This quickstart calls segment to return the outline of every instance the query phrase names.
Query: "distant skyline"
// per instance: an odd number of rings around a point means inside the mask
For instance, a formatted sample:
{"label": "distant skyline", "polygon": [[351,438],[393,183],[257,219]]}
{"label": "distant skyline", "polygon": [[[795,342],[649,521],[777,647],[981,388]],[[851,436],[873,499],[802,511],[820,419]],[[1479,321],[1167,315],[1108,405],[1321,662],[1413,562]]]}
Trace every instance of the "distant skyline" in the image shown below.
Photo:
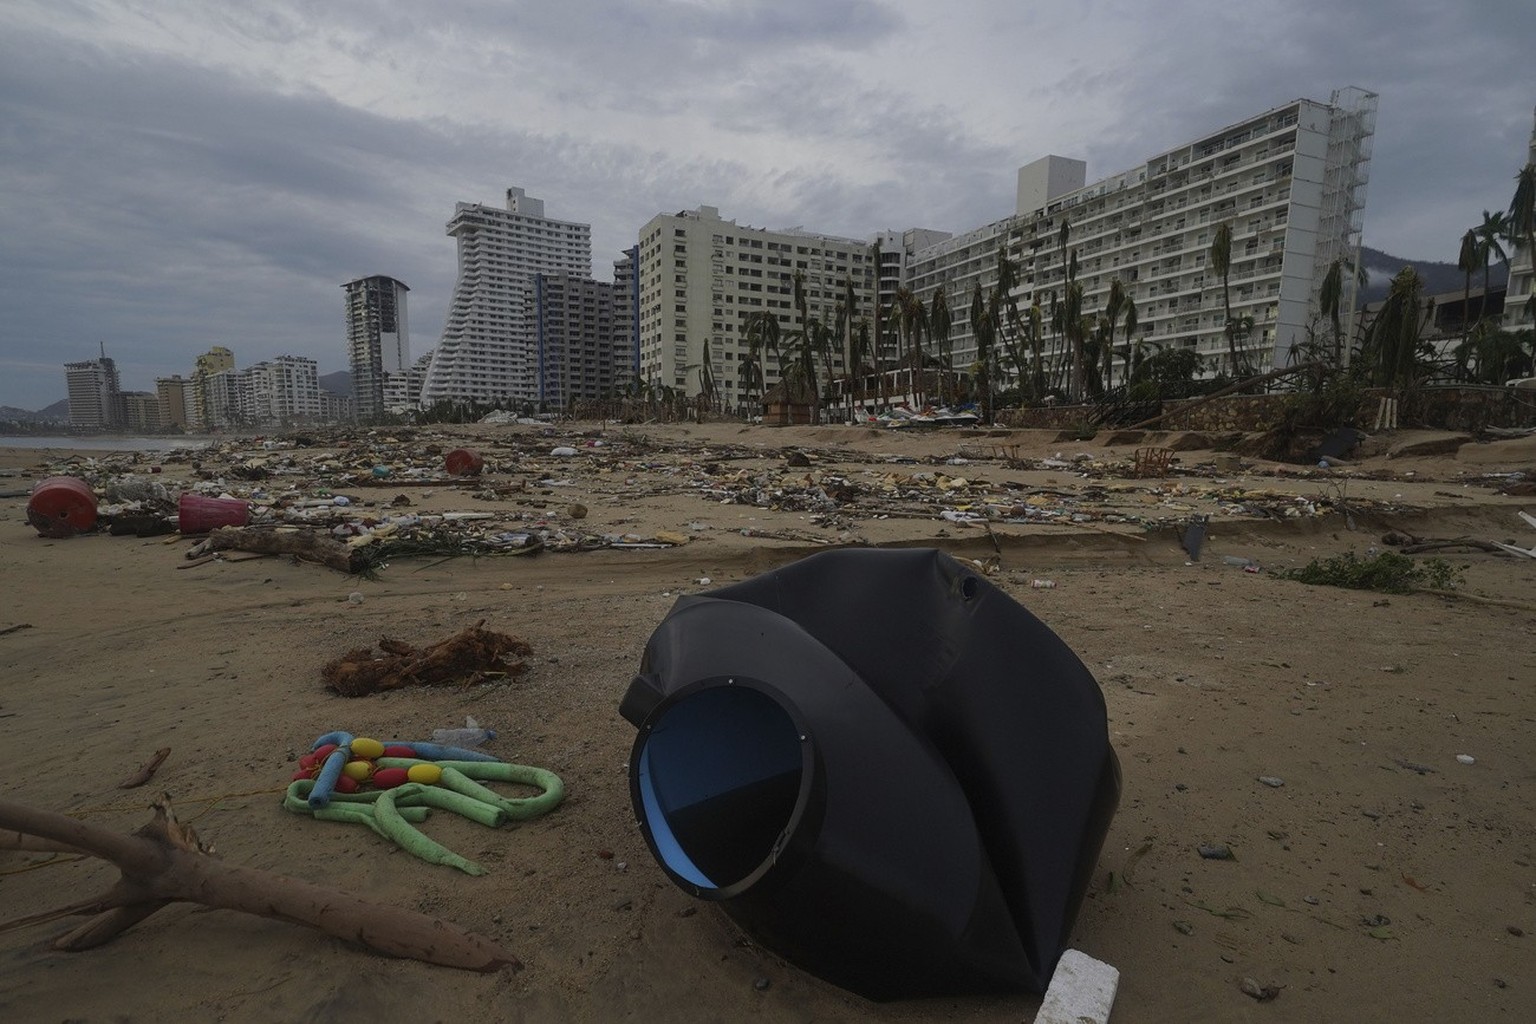
{"label": "distant skyline", "polygon": [[859,237],[915,225],[961,233],[1012,213],[1016,168],[1046,153],[1086,159],[1091,182],[1254,113],[1352,84],[1381,95],[1365,222],[1365,243],[1404,258],[1454,261],[1460,234],[1509,202],[1531,130],[1536,83],[1528,0],[1255,3],[1089,1],[1046,8],[1003,0],[650,0],[567,0],[559,4],[233,4],[194,0],[9,0],[0,10],[0,404],[39,409],[65,395],[64,362],[96,357],[102,343],[121,368],[124,389],[153,390],[154,377],[189,372],[194,356],[217,343],[232,348],[241,367],[284,353],[312,357],[324,372],[347,367],[343,283],[381,273],[409,285],[414,351],[437,344],[456,271],[454,242],[443,233],[456,202],[499,204],[508,185],[545,201],[548,216],[591,224],[597,279],[653,215],[710,204],[740,223]]}

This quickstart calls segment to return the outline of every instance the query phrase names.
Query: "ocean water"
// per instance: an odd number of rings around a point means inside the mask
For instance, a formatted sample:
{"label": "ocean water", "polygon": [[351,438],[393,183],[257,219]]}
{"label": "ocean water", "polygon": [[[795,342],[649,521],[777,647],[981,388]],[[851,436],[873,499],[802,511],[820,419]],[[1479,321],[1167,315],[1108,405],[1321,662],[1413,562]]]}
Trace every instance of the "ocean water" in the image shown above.
{"label": "ocean water", "polygon": [[114,452],[138,452],[167,451],[179,448],[203,448],[214,440],[210,437],[182,435],[172,436],[99,436],[0,435],[0,448],[41,449],[61,449]]}

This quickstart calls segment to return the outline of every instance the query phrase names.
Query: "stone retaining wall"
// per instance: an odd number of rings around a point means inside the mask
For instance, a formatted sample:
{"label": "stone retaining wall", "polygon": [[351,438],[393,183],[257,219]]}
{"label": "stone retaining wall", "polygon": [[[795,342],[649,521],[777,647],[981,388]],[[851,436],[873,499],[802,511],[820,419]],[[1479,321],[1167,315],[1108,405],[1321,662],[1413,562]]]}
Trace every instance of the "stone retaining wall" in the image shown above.
{"label": "stone retaining wall", "polygon": [[[1536,393],[1500,387],[1432,387],[1418,392],[1414,409],[1402,409],[1398,425],[1474,432],[1486,427],[1536,427]],[[1202,399],[1171,400],[1162,404],[1166,416],[1156,429],[1200,431],[1214,433],[1267,431],[1281,422],[1294,395],[1286,393],[1258,395],[1234,395],[1198,404]],[[1091,425],[1098,407],[1080,405],[998,410],[997,424],[1014,428],[1072,430]],[[1354,424],[1368,430],[1374,425],[1379,399],[1387,393],[1383,390],[1367,390]]]}

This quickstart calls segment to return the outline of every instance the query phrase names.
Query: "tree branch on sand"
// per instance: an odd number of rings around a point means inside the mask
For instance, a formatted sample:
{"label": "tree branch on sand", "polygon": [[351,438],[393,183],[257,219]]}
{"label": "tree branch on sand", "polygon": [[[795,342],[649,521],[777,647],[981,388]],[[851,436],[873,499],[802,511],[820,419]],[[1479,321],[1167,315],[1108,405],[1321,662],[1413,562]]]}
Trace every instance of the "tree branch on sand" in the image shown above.
{"label": "tree branch on sand", "polygon": [[255,869],[229,865],[216,858],[192,828],[177,822],[167,795],[153,803],[154,818],[134,833],[125,834],[48,811],[0,799],[0,849],[49,850],[87,854],[110,861],[122,871],[119,881],[104,894],[50,911],[0,924],[0,932],[76,915],[95,914],[90,920],[53,940],[55,950],[78,951],[101,946],[170,902],[184,901],[302,924],[391,956],[481,972],[522,967],[517,958],[487,938],[440,919],[367,901],[345,892]]}

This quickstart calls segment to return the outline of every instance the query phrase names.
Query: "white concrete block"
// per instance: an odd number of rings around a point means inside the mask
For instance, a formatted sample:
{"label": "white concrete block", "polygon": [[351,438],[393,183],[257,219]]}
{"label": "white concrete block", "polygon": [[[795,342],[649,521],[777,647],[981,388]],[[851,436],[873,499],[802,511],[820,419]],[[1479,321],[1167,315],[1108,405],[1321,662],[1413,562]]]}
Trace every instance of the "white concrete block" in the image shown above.
{"label": "white concrete block", "polygon": [[1060,958],[1034,1024],[1107,1024],[1117,990],[1120,973],[1117,969],[1078,951],[1068,949]]}

